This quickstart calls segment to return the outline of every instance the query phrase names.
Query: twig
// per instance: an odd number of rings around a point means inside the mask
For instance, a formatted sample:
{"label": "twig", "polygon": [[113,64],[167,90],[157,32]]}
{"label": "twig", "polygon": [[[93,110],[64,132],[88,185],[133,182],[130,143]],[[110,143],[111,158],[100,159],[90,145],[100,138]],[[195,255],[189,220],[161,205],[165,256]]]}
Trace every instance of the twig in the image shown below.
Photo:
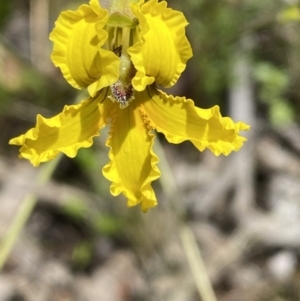
{"label": "twig", "polygon": [[230,116],[235,120],[242,120],[252,126],[251,132],[245,133],[245,135],[249,140],[238,153],[231,155],[232,168],[235,172],[235,187],[236,191],[233,203],[233,209],[238,220],[240,220],[250,209],[254,199],[254,153],[253,149],[254,143],[254,133],[253,129],[256,120],[255,115],[255,103],[254,99],[251,75],[251,65],[249,59],[250,54],[253,47],[253,43],[251,35],[243,37],[240,41],[238,46],[239,48],[236,52],[232,73],[234,81],[230,91],[229,99],[230,111]]}
{"label": "twig", "polygon": [[31,0],[30,3],[30,45],[31,59],[32,65],[36,67],[40,72],[45,73],[50,70],[49,59],[48,60],[49,53],[49,43],[48,38],[49,30],[48,32],[49,6],[49,0]]}

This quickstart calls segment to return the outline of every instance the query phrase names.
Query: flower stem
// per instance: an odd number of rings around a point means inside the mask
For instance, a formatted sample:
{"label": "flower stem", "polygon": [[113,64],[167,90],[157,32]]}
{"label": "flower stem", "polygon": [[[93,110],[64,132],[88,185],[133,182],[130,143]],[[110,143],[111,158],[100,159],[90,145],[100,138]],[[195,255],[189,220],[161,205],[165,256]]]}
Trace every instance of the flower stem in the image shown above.
{"label": "flower stem", "polygon": [[217,301],[216,297],[211,284],[210,280],[208,276],[207,271],[194,235],[190,227],[185,224],[182,224],[179,230],[180,238],[185,252],[188,260],[189,265],[193,275],[195,283],[197,287],[200,297],[201,295],[201,300],[206,301]]}
{"label": "flower stem", "polygon": [[[33,192],[29,192],[25,197],[10,227],[6,233],[3,239],[0,243],[0,272],[3,267],[23,228],[31,214],[37,202],[37,198]],[[49,181],[59,162],[62,156],[60,154],[56,159],[42,166],[39,171],[35,188],[42,186]]]}
{"label": "flower stem", "polygon": [[175,214],[179,223],[179,236],[185,253],[199,294],[202,301],[217,301],[213,288],[211,283],[200,251],[194,234],[190,227],[186,221],[186,210],[181,201],[180,200],[180,193],[177,189],[173,175],[164,152],[158,140],[155,143],[155,151],[160,159],[160,168],[163,172],[160,181],[165,194],[171,203],[171,209]]}

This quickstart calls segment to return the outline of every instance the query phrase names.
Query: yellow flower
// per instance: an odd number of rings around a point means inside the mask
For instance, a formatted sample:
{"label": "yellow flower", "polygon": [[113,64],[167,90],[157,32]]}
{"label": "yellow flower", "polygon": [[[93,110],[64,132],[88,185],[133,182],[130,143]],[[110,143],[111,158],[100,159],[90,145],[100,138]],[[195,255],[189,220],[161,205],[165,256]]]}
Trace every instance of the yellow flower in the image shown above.
{"label": "yellow flower", "polygon": [[[47,119],[38,114],[36,126],[20,136],[10,140],[10,144],[21,145],[19,157],[28,159],[35,166],[55,158],[60,151],[70,157],[75,157],[80,147],[91,147],[94,138],[104,126],[110,125],[109,137],[106,144],[110,148],[109,155],[110,162],[103,168],[103,175],[112,182],[110,190],[114,196],[123,193],[128,200],[128,207],[140,204],[143,211],[155,206],[157,202],[151,183],[161,175],[157,167],[158,158],[152,150],[155,136],[153,130],[163,133],[170,143],[180,143],[188,139],[201,151],[208,147],[215,155],[225,154],[239,150],[246,138],[240,136],[239,131],[248,130],[249,126],[241,122],[235,123],[228,117],[222,117],[218,106],[208,109],[197,108],[191,99],[168,95],[158,89],[156,84],[169,88],[174,85],[184,70],[188,59],[192,57],[192,51],[185,34],[185,27],[188,23],[182,13],[166,7],[166,1],[151,0],[146,3],[142,0],[138,3],[128,0],[118,0],[112,3],[109,11],[101,8],[97,0],[91,0],[89,5],[82,5],[75,11],[65,11],[61,13],[49,38],[55,43],[51,57],[54,64],[61,69],[63,75],[70,85],[78,89],[87,88],[90,96],[79,104],[64,107],[63,111],[54,117]],[[126,2],[133,2],[128,6]]]}

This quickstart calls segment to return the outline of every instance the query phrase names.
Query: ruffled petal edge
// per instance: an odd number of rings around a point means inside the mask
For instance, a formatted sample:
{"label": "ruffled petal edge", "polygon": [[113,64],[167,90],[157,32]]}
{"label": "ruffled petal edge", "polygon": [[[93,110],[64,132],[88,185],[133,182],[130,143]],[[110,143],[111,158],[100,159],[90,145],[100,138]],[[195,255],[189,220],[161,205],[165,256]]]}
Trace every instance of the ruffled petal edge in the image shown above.
{"label": "ruffled petal edge", "polygon": [[[186,63],[193,55],[191,47],[185,33],[185,27],[189,24],[182,12],[173,10],[173,9],[167,7],[166,1],[159,2],[156,0],[151,0],[147,2],[141,1],[137,4],[135,3],[131,4],[131,9],[140,22],[140,34],[139,32],[140,39],[137,43],[128,49],[128,52],[131,56],[132,61],[137,71],[135,76],[132,81],[135,90],[142,91],[149,85],[156,81],[156,83],[165,87],[171,87],[177,82],[181,74],[186,69]],[[174,33],[174,42],[180,62],[178,62],[175,70],[173,76],[166,79],[158,74],[147,74],[147,72],[142,54],[145,42],[145,36],[150,29],[147,19],[144,14],[150,13],[154,17],[160,16],[165,23],[171,28]]]}
{"label": "ruffled petal edge", "polygon": [[[19,158],[28,159],[32,165],[37,167],[40,163],[49,161],[53,159],[61,152],[72,158],[76,156],[79,148],[89,148],[93,143],[93,138],[100,135],[98,131],[107,124],[106,115],[109,111],[109,107],[104,107],[103,104],[99,104],[97,99],[89,98],[76,105],[65,106],[62,112],[51,118],[45,118],[41,115],[37,115],[36,126],[28,131],[24,134],[14,138],[9,141],[9,145],[20,145],[21,147],[19,151]],[[93,102],[94,110],[99,110],[99,119],[97,124],[95,124],[88,138],[82,141],[78,141],[70,145],[54,148],[56,149],[48,149],[36,151],[38,145],[34,147],[28,146],[28,143],[39,140],[39,134],[46,129],[56,128],[59,129],[64,124],[63,118],[68,115],[77,114],[82,107],[90,104]],[[104,112],[101,117],[100,111]]]}
{"label": "ruffled petal edge", "polygon": [[[223,134],[218,137],[218,139],[212,140],[198,139],[194,137],[189,137],[169,132],[161,126],[153,121],[143,105],[143,117],[148,124],[155,130],[164,134],[167,140],[171,143],[177,144],[189,140],[194,144],[196,148],[202,151],[206,148],[210,149],[216,156],[223,155],[227,156],[233,151],[238,151],[247,140],[247,138],[239,135],[239,131],[248,131],[251,127],[243,122],[235,123],[230,117],[222,117],[219,106],[215,106],[209,109],[202,109],[195,106],[193,101],[184,97],[175,97],[149,86],[148,90],[141,93],[147,93],[149,98],[154,99],[158,102],[166,104],[170,106],[170,108],[174,105],[180,105],[184,109],[195,113],[200,119],[205,120],[209,123],[210,121],[218,125],[219,129],[212,129],[218,131],[223,131]],[[159,108],[155,110],[159,115]],[[141,96],[141,101],[146,98]]]}
{"label": "ruffled petal edge", "polygon": [[[102,170],[103,174],[108,180],[112,182],[110,187],[110,191],[113,196],[117,196],[122,193],[127,199],[127,206],[132,207],[141,204],[141,211],[146,212],[151,208],[155,207],[157,204],[157,200],[153,189],[151,183],[160,177],[161,174],[157,166],[159,159],[153,150],[155,135],[150,127],[145,123],[148,129],[148,134],[151,138],[150,150],[151,162],[151,171],[149,175],[145,180],[141,187],[141,193],[139,198],[134,197],[122,184],[119,178],[111,173],[111,170],[114,169],[113,165],[114,159],[114,155],[112,151],[112,147],[111,143],[113,131],[113,127],[112,126],[108,138],[106,142],[106,146],[110,148],[108,155],[110,161],[104,166]],[[117,118],[116,113],[112,112],[112,119]]]}

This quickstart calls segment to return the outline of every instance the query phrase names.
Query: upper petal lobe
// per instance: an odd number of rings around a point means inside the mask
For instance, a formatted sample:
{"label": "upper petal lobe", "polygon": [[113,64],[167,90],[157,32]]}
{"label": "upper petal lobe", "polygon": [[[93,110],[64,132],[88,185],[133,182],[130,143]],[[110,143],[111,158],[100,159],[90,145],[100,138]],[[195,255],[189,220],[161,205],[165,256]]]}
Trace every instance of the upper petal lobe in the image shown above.
{"label": "upper petal lobe", "polygon": [[189,43],[185,35],[185,27],[188,23],[182,13],[166,7],[166,2],[164,1],[158,3],[157,0],[151,0],[143,4],[142,2],[131,6],[134,14],[138,18],[141,31],[139,35],[140,40],[130,48],[128,50],[135,68],[137,72],[132,82],[134,87],[138,91],[143,91],[147,85],[151,84],[155,81],[156,83],[165,87],[169,87],[175,84],[185,68],[187,60],[192,57],[192,51]]}
{"label": "upper petal lobe", "polygon": [[103,29],[108,19],[108,12],[100,7],[97,0],[92,0],[89,5],[82,5],[75,11],[70,10],[62,12],[56,22],[56,26],[50,35],[50,39],[54,44],[54,46],[51,58],[55,66],[60,68],[66,80],[74,87],[79,89],[83,88],[87,88],[92,97],[101,89],[108,86],[117,80],[119,72],[119,58],[112,52],[101,48],[107,39],[107,32]]}

